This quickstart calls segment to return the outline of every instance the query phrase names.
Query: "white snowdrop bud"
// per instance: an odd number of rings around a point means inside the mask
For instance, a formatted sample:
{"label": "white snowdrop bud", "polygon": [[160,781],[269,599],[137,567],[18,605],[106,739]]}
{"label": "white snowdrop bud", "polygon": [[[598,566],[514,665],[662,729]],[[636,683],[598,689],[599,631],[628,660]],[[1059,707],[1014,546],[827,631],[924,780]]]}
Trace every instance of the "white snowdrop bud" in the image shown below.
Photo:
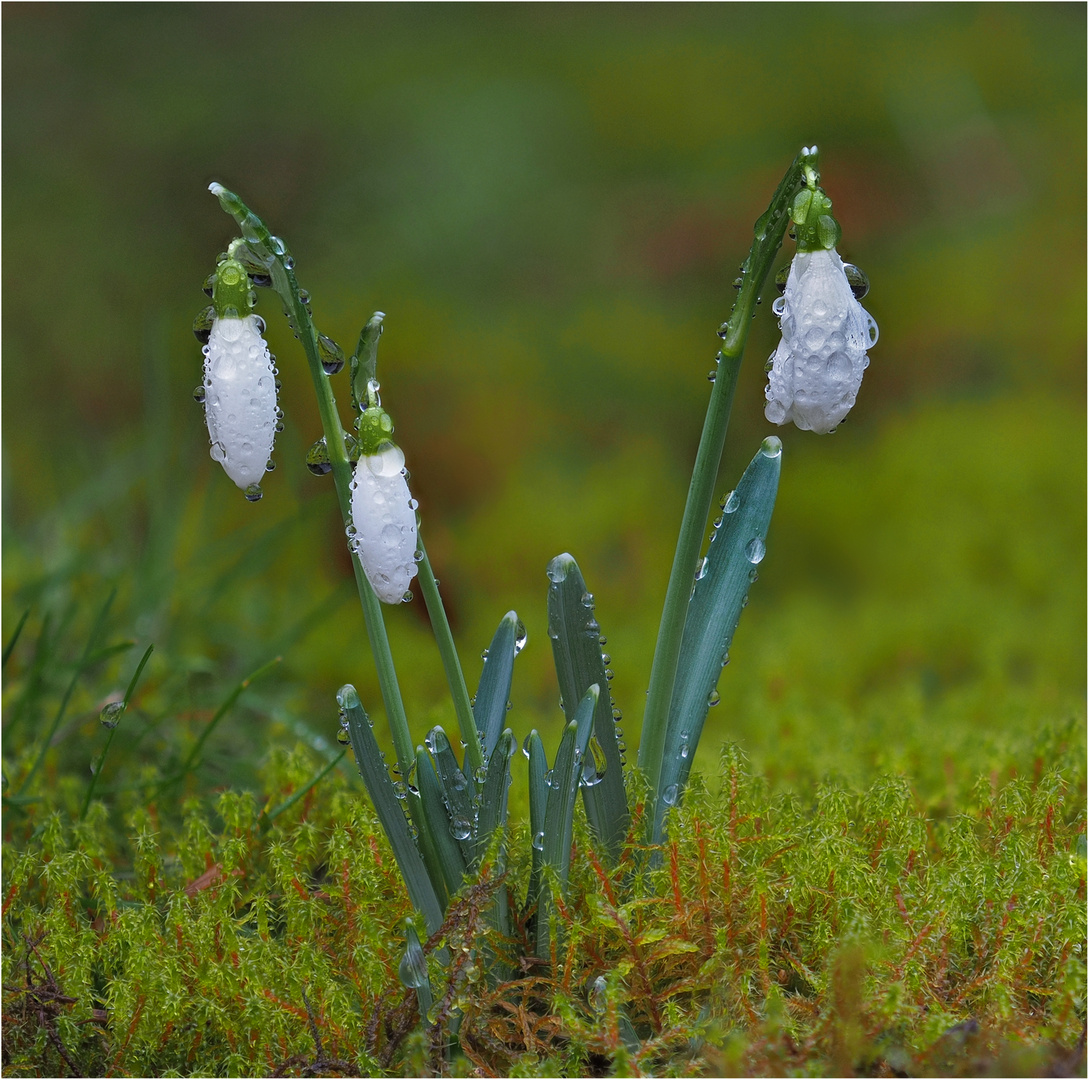
{"label": "white snowdrop bud", "polygon": [[230,479],[252,499],[260,498],[259,484],[265,472],[272,451],[278,417],[276,399],[276,378],[269,350],[262,336],[263,323],[258,316],[250,314],[244,317],[227,316],[214,319],[204,350],[204,403],[213,459],[220,462]]}
{"label": "white snowdrop bud", "polygon": [[772,359],[766,391],[766,419],[780,426],[791,421],[800,429],[823,433],[832,432],[853,406],[868,362],[867,349],[878,341],[877,324],[855,297],[839,254],[833,249],[797,252],[791,265],[783,296],[772,307],[780,319],[782,339]]}
{"label": "white snowdrop bud", "polygon": [[417,539],[415,508],[405,476],[403,452],[394,443],[387,441],[378,446],[374,453],[361,455],[355,466],[351,488],[351,546],[378,598],[385,603],[394,604],[401,602],[417,569],[415,558]]}

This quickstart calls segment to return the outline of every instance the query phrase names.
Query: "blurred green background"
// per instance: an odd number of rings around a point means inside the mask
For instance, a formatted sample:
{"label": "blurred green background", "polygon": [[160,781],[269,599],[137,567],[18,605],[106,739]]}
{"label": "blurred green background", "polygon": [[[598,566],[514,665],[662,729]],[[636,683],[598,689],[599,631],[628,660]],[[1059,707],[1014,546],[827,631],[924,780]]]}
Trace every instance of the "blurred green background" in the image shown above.
{"label": "blurred green background", "polygon": [[[518,663],[511,720],[519,738],[536,725],[554,746],[561,718],[545,627],[545,564],[561,550],[575,554],[594,593],[616,676],[612,688],[634,745],[668,569],[733,276],[777,180],[803,143],[821,146],[823,179],[845,230],[840,252],[868,272],[880,335],[854,414],[832,438],[784,429],[783,484],[765,559],[699,752],[709,768],[723,740],[737,740],[772,779],[904,768],[934,795],[962,768],[1029,769],[1040,732],[1085,714],[1085,365],[1086,13],[1083,5],[327,5],[5,4],[3,8],[3,481],[5,641],[23,609],[86,621],[116,583],[113,633],[156,645],[143,700],[163,730],[218,703],[234,681],[280,651],[286,662],[224,729],[214,769],[222,783],[246,777],[247,757],[278,741],[335,729],[334,690],[353,680],[374,713],[381,707],[330,483],[310,476],[301,459],[319,430],[307,369],[273,302],[262,301],[281,372],[286,422],[261,504],[249,505],[209,458],[201,411],[190,398],[202,367],[190,322],[206,301],[199,288],[234,232],[205,187],[215,178],[241,194],[290,245],[320,329],[350,348],[373,309],[387,312],[379,369],[472,689],[495,623],[515,607],[531,638]],[[419,599],[387,618],[414,731],[454,722]],[[778,340],[769,290],[751,335],[719,486],[727,492],[765,435],[762,363]],[[124,689],[136,652],[77,695],[71,715],[89,722],[108,689]]]}

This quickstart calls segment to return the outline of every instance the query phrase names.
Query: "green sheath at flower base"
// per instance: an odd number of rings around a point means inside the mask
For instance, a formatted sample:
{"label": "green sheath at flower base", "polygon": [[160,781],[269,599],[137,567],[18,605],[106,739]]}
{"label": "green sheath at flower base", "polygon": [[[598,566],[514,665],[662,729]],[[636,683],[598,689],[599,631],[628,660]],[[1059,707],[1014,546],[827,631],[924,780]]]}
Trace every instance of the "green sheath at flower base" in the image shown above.
{"label": "green sheath at flower base", "polygon": [[232,258],[228,258],[219,264],[214,275],[213,294],[213,303],[217,318],[233,317],[240,318],[249,314],[252,309],[251,285],[246,270],[240,262]]}
{"label": "green sheath at flower base", "polygon": [[392,443],[391,436],[394,430],[394,425],[388,413],[379,405],[365,409],[357,419],[356,425],[359,450],[362,455],[370,455],[376,453],[387,443]]}
{"label": "green sheath at flower base", "polygon": [[795,195],[790,211],[799,252],[829,250],[835,248],[840,240],[841,228],[831,212],[832,202],[819,186],[820,176],[813,165],[808,164],[803,167],[807,186]]}

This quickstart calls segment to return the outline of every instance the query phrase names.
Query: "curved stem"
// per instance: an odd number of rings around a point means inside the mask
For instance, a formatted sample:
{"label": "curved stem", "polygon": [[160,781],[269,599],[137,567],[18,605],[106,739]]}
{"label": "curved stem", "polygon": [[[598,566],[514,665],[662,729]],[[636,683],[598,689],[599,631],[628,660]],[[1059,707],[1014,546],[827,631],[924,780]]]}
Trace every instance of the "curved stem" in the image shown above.
{"label": "curved stem", "polygon": [[484,763],[483,753],[466,683],[436,579],[432,570],[422,537],[418,534],[418,550],[422,556],[419,566],[419,581],[447,679],[468,761],[471,767],[465,770],[466,775],[474,775]]}
{"label": "curved stem", "polygon": [[816,154],[802,151],[787,170],[768,207],[754,227],[754,240],[742,270],[741,287],[728,321],[719,332],[724,341],[719,354],[719,364],[698,449],[669,580],[654,655],[638,755],[638,765],[657,794],[665,743],[668,716],[675,680],[686,613],[698,557],[709,514],[742,357],[759,294],[780,246],[789,220],[789,211],[794,195],[805,183],[805,167],[816,168]]}

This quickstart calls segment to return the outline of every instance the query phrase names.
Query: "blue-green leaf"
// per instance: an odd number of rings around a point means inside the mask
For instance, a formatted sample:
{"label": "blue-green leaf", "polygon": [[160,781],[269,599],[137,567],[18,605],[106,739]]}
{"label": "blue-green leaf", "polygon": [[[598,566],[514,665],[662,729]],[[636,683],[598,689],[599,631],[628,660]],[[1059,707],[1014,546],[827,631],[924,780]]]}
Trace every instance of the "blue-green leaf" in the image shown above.
{"label": "blue-green leaf", "polygon": [[580,784],[582,764],[593,726],[593,714],[600,698],[599,686],[595,684],[589,687],[565,730],[558,748],[549,786],[545,816],[542,859],[543,879],[540,884],[537,927],[537,956],[548,957],[550,936],[549,921],[552,905],[550,878],[554,878],[561,893],[565,891],[569,873],[575,801]]}
{"label": "blue-green leaf", "polygon": [[[592,683],[606,689],[608,676],[601,649],[601,630],[594,614],[594,602],[574,558],[568,554],[560,554],[549,563],[548,626],[563,706],[569,718]],[[593,718],[593,733],[604,756],[605,772],[592,784],[583,788],[587,817],[595,835],[613,860],[618,857],[629,827],[629,820],[620,750],[617,739],[610,693],[602,692],[598,698]]]}
{"label": "blue-green leaf", "polygon": [[485,760],[489,759],[504,726],[508,701],[510,697],[514,659],[525,640],[525,631],[515,611],[510,611],[501,620],[486,654],[481,678],[473,706],[474,719],[480,736]]}
{"label": "blue-green leaf", "polygon": [[472,864],[475,849],[472,837],[475,814],[473,800],[476,790],[475,781],[471,778],[467,779],[459,766],[446,734],[440,726],[435,726],[427,736],[425,743],[433,758],[444,796],[447,815],[446,829],[460,846],[463,868]]}
{"label": "blue-green leaf", "polygon": [[[416,763],[416,779],[423,808],[423,814],[438,860],[448,896],[452,896],[459,891],[464,881],[466,865],[460,844],[453,831],[454,827],[444,802],[443,786],[426,749],[421,745],[417,748]],[[467,821],[464,829],[470,829]]]}
{"label": "blue-green leaf", "polygon": [[429,933],[437,932],[443,920],[443,905],[414,840],[410,825],[395,792],[368,718],[354,687],[349,684],[338,690],[337,700],[346,724],[356,762],[381,824],[389,840],[413,905],[423,917]]}
{"label": "blue-green leaf", "polygon": [[537,901],[540,886],[546,809],[549,790],[547,779],[547,761],[543,744],[538,732],[534,729],[527,738],[524,747],[528,760],[531,846],[532,844],[531,871],[527,896],[527,905]]}
{"label": "blue-green leaf", "polygon": [[710,705],[717,699],[716,685],[728,658],[728,651],[752,582],[765,550],[765,542],[777,492],[781,462],[781,444],[777,438],[766,438],[733,492],[726,497],[705,561],[699,569],[687,611],[678,669],[670,709],[655,814],[654,843],[661,842],[667,810],[679,801],[686,783]]}

